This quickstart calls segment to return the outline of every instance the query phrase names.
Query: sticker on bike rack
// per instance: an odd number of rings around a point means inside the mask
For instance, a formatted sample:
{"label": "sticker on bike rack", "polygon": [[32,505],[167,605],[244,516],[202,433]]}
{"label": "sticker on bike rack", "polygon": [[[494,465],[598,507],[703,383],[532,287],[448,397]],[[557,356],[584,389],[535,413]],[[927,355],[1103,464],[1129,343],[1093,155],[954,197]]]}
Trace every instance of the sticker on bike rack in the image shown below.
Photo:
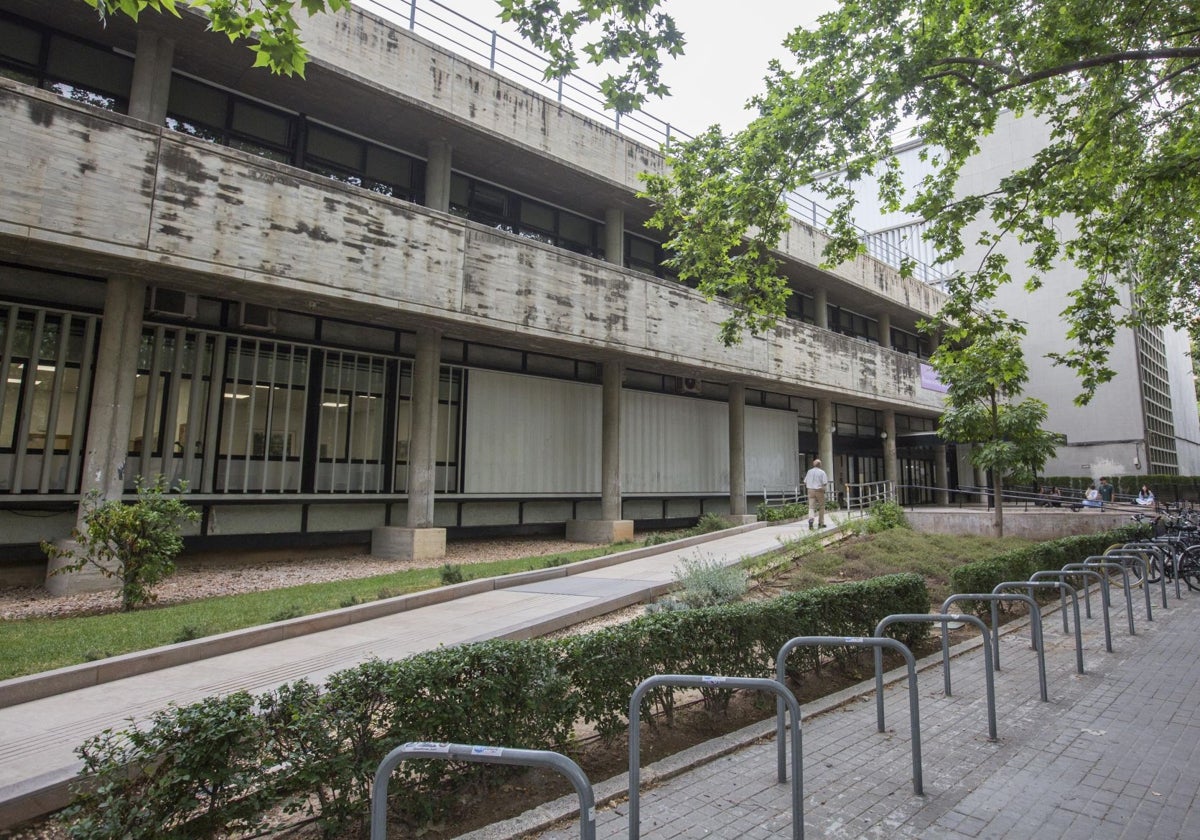
{"label": "sticker on bike rack", "polygon": [[404,745],[404,749],[414,752],[449,754],[451,744],[447,742],[409,742]]}
{"label": "sticker on bike rack", "polygon": [[701,679],[704,684],[718,684],[726,682],[726,678],[721,676],[703,676]]}
{"label": "sticker on bike rack", "polygon": [[864,637],[845,637],[844,642],[851,644],[860,644],[864,642]]}
{"label": "sticker on bike rack", "polygon": [[471,747],[471,754],[481,756],[498,757],[503,756],[504,748],[491,746],[483,746],[477,745]]}
{"label": "sticker on bike rack", "polygon": [[594,823],[596,819],[596,811],[594,807],[589,807],[586,811],[585,818],[588,823]]}

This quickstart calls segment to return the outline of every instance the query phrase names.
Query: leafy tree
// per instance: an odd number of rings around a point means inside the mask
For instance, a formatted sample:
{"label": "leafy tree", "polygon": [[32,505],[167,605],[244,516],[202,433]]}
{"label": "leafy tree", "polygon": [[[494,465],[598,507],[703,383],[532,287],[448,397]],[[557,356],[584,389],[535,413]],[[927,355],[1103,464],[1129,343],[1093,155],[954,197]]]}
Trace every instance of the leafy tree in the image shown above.
{"label": "leafy tree", "polygon": [[[1028,3],[1003,0],[983,6],[963,0],[932,4],[901,0],[848,0],[809,31],[799,28],[784,39],[795,64],[771,63],[765,93],[753,101],[760,115],[743,131],[728,136],[716,128],[670,150],[671,173],[648,179],[646,193],[660,208],[651,223],[667,231],[678,274],[739,307],[721,333],[725,342],[769,327],[783,312],[788,291],[772,253],[787,226],[785,196],[804,185],[834,206],[827,260],[836,264],[861,252],[864,246],[852,224],[856,181],[876,182],[882,207],[911,211],[930,221],[928,238],[947,262],[961,258],[968,226],[978,223],[986,257],[966,269],[950,290],[959,310],[978,311],[1015,270],[993,245],[1010,236],[1032,248],[1025,286],[1037,289],[1044,273],[1065,258],[1085,273],[1066,311],[1068,349],[1054,358],[1078,372],[1084,402],[1113,374],[1106,357],[1119,327],[1167,323],[1196,330],[1200,269],[1197,248],[1200,208],[1200,28],[1193,5],[1150,0],[1148,4]],[[1042,120],[1051,136],[1029,166],[1011,173],[985,194],[959,194],[958,175],[1006,109]],[[905,194],[894,150],[897,129],[915,121],[915,135],[925,142],[929,173],[911,194]],[[525,33],[554,56],[572,47],[552,24]],[[651,17],[662,2],[629,0],[610,5]],[[555,13],[558,4],[533,0],[506,0],[513,4]],[[819,178],[830,171],[844,174],[840,181]],[[634,64],[644,59],[639,49],[629,49]]]}
{"label": "leafy tree", "polygon": [[[268,67],[274,73],[303,75],[308,56],[299,36],[299,25],[294,15],[293,0],[82,0],[96,10],[103,22],[112,14],[123,14],[136,21],[143,11],[165,12],[179,16],[178,5],[184,5],[197,10],[206,16],[213,31],[225,33],[231,41],[250,40],[249,48],[255,53],[254,67]],[[299,0],[300,7],[310,15],[326,12],[336,12],[350,7],[350,0]]]}
{"label": "leafy tree", "polygon": [[939,434],[945,439],[971,444],[971,459],[974,466],[991,472],[994,498],[994,525],[997,536],[1003,536],[1003,488],[1006,475],[1019,482],[1031,482],[1054,452],[1059,437],[1041,429],[1047,415],[1047,405],[1034,397],[1015,402],[1029,375],[1019,347],[1024,328],[1005,323],[1002,312],[972,320],[965,318],[946,334],[932,357],[943,383],[948,386],[947,407],[939,421]]}
{"label": "leafy tree", "polygon": [[[168,486],[166,478],[160,475],[153,485],[137,482],[137,503],[126,504],[119,499],[102,500],[99,491],[93,491],[83,501],[82,527],[72,531],[73,548],[43,542],[41,547],[50,559],[64,558],[72,562],[55,569],[54,574],[77,572],[91,566],[107,577],[119,577],[123,611],[129,611],[156,599],[151,588],[175,571],[174,559],[183,548],[180,530],[180,522],[198,520],[199,514],[177,497],[167,496]],[[181,482],[177,490],[184,493],[187,484]]]}

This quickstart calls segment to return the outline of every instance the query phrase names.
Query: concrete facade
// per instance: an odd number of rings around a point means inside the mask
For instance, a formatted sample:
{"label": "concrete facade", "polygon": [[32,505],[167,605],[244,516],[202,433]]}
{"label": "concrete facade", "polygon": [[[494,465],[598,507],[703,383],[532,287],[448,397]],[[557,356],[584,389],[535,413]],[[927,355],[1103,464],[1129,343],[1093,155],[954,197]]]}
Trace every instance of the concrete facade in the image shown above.
{"label": "concrete facade", "polygon": [[[728,310],[669,277],[659,244],[642,225],[652,209],[636,196],[639,173],[663,171],[660,152],[360,9],[311,19],[303,33],[312,57],[306,80],[277,78],[248,68],[250,57],[204,30],[198,16],[111,20],[106,28],[77,0],[0,0],[0,17],[15,44],[42,42],[41,52],[0,46],[0,172],[6,190],[0,212],[0,360],[10,372],[0,411],[0,518],[38,510],[44,529],[16,528],[0,551],[30,559],[37,540],[61,538],[80,493],[104,483],[106,497],[129,494],[138,475],[185,479],[203,520],[186,534],[191,549],[223,550],[310,540],[364,542],[388,529],[542,529],[589,521],[609,535],[631,535],[635,523],[678,523],[711,511],[746,518],[763,488],[794,485],[814,455],[853,475],[883,473],[883,427],[929,428],[941,407],[941,394],[922,386],[920,357],[893,349],[891,338],[937,310],[940,292],[866,256],[829,272],[819,267],[825,235],[797,220],[780,248],[798,299],[822,303],[730,348],[716,340]],[[889,471],[934,474],[931,449],[891,455]],[[857,335],[832,331],[826,308],[856,312]],[[93,69],[71,77],[69,62],[37,64],[50,47]],[[129,312],[107,300],[119,291]]]}

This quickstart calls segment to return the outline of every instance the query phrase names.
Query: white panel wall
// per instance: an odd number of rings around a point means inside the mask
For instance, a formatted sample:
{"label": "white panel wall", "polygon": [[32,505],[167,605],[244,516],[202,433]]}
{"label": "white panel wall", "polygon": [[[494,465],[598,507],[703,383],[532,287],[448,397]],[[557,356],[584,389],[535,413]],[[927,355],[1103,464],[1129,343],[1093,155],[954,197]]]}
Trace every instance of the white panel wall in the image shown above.
{"label": "white panel wall", "polygon": [[468,374],[464,464],[465,491],[469,493],[598,493],[600,488],[601,390],[599,386],[472,369]]}
{"label": "white panel wall", "polygon": [[727,405],[704,400],[627,390],[623,392],[622,445],[622,493],[652,493],[685,492],[721,493],[729,491]]}
{"label": "white panel wall", "polygon": [[[601,390],[599,386],[473,369],[468,376],[464,477],[467,493],[513,494],[532,493],[596,493],[600,492]],[[622,393],[622,491],[626,494],[665,493],[728,493],[728,409],[724,403],[628,390]],[[791,412],[750,407],[746,409],[746,472],[748,492],[756,493],[764,486],[795,486],[799,480],[795,415]]]}
{"label": "white panel wall", "polygon": [[751,495],[761,491],[764,487],[777,488],[799,486],[801,476],[798,457],[797,419],[795,412],[757,407],[746,407],[745,429],[746,491]]}

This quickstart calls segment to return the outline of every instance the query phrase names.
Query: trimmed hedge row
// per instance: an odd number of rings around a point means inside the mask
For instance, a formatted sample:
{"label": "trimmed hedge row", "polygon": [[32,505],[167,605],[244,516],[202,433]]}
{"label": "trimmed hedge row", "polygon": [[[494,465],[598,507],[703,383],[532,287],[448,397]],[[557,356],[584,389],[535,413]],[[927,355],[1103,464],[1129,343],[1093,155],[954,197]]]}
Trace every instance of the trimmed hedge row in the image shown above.
{"label": "trimmed hedge row", "polygon": [[1035,571],[1056,570],[1069,563],[1081,562],[1091,556],[1101,554],[1111,545],[1150,537],[1150,526],[1134,524],[1098,534],[1069,536],[1011,551],[990,559],[960,566],[951,571],[950,578],[953,591],[960,593],[990,593],[1000,582],[1028,580]]}
{"label": "trimmed hedge row", "polygon": [[[1114,475],[1108,477],[1118,494],[1136,495],[1144,483],[1153,490],[1157,500],[1161,502],[1170,502],[1184,500],[1200,501],[1200,477],[1175,475],[1145,474],[1141,475]],[[1095,480],[1088,476],[1047,476],[1039,481],[1040,484],[1078,491],[1081,495]]]}
{"label": "trimmed hedge row", "polygon": [[[775,654],[789,638],[802,635],[868,637],[886,615],[928,611],[930,596],[920,575],[902,574],[787,594],[766,602],[649,614],[621,626],[557,640],[497,641],[435,649],[400,661],[371,661],[332,675],[321,689],[302,679],[255,699],[240,693],[158,712],[147,725],[99,735],[79,748],[89,783],[72,808],[71,836],[78,838],[165,838],[204,837],[262,830],[272,810],[312,816],[328,836],[341,836],[366,817],[372,776],[386,751],[405,741],[445,741],[560,751],[570,745],[577,722],[591,723],[607,738],[625,730],[628,701],[639,681],[658,673],[681,673],[760,677],[773,675]],[[402,782],[393,785],[392,811],[416,822],[445,811],[466,786],[502,779],[500,768],[440,761],[412,761],[401,765]],[[666,687],[648,694],[643,712],[672,715],[675,691]],[[891,634],[911,647],[928,632],[927,624],[895,625]],[[803,648],[794,652],[788,666],[794,672],[815,668],[818,650]],[[730,691],[705,690],[705,702],[722,709],[729,701]],[[845,657],[856,649],[822,652]]]}

